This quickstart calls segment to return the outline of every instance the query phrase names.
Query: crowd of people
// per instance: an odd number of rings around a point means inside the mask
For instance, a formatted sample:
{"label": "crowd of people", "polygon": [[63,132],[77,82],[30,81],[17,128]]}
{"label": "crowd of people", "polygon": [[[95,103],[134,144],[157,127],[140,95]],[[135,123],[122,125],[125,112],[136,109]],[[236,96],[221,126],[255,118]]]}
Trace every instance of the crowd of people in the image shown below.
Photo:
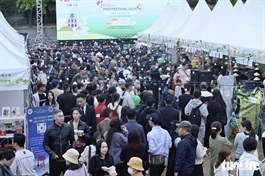
{"label": "crowd of people", "polygon": [[[54,107],[54,123],[48,127],[44,135],[43,148],[49,155],[49,172],[51,176],[58,176],[62,173],[67,176],[101,176],[110,175],[127,176],[131,175],[136,176],[140,175],[161,176],[163,172],[167,176],[203,176],[205,172],[209,172],[211,176],[229,176],[229,166],[232,144],[224,135],[224,126],[227,125],[226,104],[219,89],[222,74],[221,66],[211,65],[210,67],[213,71],[213,78],[211,82],[201,82],[195,88],[191,83],[191,74],[189,57],[185,56],[173,63],[165,59],[162,63],[158,63],[159,56],[148,52],[146,47],[123,50],[120,45],[106,43],[87,47],[59,48],[51,48],[47,50],[30,50],[31,66],[31,86],[34,93],[32,97],[32,107],[37,107],[50,105]],[[32,153],[22,148],[25,142],[25,137],[18,140],[15,133],[12,146],[17,146],[16,153],[5,150],[0,157],[1,175],[34,175],[32,161]],[[241,123],[241,132],[237,134],[234,143],[236,150],[236,160],[240,163],[253,162],[261,167],[257,152],[258,137],[255,133],[250,121],[246,120]],[[236,167],[237,175],[244,176],[258,176],[264,170],[252,168]],[[210,168],[203,169],[204,159],[207,153],[210,157]],[[31,156],[25,160],[26,155],[21,156],[24,151]],[[26,160],[32,164],[27,165]]]}

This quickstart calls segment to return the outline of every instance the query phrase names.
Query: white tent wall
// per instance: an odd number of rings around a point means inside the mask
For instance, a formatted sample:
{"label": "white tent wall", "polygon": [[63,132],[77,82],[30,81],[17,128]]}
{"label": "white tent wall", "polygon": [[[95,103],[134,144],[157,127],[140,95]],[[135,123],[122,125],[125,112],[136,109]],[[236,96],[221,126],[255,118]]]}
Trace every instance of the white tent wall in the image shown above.
{"label": "white tent wall", "polygon": [[30,73],[30,67],[29,60],[26,54],[25,46],[24,37],[18,34],[17,31],[12,28],[5,19],[0,11],[0,26],[1,24],[0,33],[0,87],[0,91],[17,90],[23,90],[28,89]]}
{"label": "white tent wall", "polygon": [[138,35],[138,39],[141,41],[148,41],[149,39],[149,35],[151,34],[159,28],[160,28],[168,23],[168,21],[173,13],[174,13],[174,9],[173,8],[170,4],[169,1],[163,11],[159,17],[149,28],[142,32],[139,32]]}
{"label": "white tent wall", "polygon": [[183,0],[179,6],[177,7],[176,11],[173,16],[173,17],[168,18],[171,20],[168,23],[153,34],[151,34],[151,40],[155,40],[155,42],[158,38],[162,39],[169,40],[168,38],[171,38],[171,35],[175,33],[176,29],[180,28],[188,19],[191,16],[192,12],[192,11],[187,1],[185,0]]}

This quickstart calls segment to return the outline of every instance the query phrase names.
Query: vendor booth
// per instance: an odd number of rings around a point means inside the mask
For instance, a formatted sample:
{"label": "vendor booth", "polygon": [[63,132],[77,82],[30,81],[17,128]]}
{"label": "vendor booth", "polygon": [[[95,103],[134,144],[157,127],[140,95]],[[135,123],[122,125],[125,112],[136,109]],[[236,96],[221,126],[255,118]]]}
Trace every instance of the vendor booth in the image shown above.
{"label": "vendor booth", "polygon": [[1,52],[0,59],[0,108],[1,112],[0,119],[0,144],[9,143],[9,138],[12,138],[15,132],[21,132],[26,133],[26,116],[25,111],[28,106],[28,89],[30,73],[30,67],[28,58],[26,54],[26,45],[23,36],[18,34],[17,31],[12,28],[5,19],[2,13],[0,11],[0,54]]}

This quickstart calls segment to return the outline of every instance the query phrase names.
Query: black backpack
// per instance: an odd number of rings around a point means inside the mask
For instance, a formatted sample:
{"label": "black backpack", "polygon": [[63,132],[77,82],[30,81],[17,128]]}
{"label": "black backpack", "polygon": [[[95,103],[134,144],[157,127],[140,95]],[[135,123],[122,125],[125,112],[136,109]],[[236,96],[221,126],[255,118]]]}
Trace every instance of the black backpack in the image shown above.
{"label": "black backpack", "polygon": [[200,108],[203,104],[203,103],[201,104],[195,108],[193,108],[190,115],[189,116],[189,120],[191,124],[195,124],[199,126],[200,128],[201,122],[201,115]]}

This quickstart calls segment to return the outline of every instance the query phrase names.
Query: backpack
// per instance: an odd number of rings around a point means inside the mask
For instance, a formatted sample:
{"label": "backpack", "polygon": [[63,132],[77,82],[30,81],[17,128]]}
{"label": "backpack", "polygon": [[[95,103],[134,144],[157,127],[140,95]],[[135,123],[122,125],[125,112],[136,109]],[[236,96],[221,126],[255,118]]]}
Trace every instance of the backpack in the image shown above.
{"label": "backpack", "polygon": [[117,110],[120,105],[118,104],[114,110],[111,110],[112,118],[116,117],[120,117],[119,116],[117,112]]}
{"label": "backpack", "polygon": [[189,116],[189,120],[191,124],[195,124],[199,126],[200,128],[201,122],[201,115],[200,108],[203,104],[203,103],[201,104],[195,108],[193,108],[190,115]]}

